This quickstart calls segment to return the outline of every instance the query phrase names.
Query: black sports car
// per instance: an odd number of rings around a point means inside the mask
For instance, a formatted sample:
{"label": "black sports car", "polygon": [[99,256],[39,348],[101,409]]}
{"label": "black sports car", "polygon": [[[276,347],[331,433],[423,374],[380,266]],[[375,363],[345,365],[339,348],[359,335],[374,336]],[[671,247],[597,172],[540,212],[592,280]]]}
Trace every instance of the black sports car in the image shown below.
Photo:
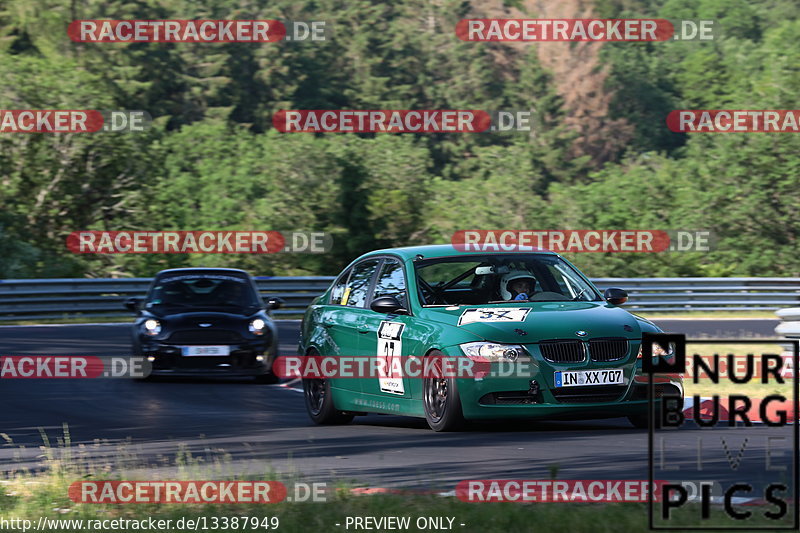
{"label": "black sports car", "polygon": [[214,268],[181,268],[161,271],[155,277],[145,298],[129,298],[124,305],[138,314],[132,329],[132,354],[146,357],[152,366],[152,375],[203,375],[252,376],[261,381],[272,381],[272,364],[277,353],[278,341],[277,329],[268,312],[281,306],[282,301],[277,298],[262,300],[253,279],[247,272],[236,269]]}

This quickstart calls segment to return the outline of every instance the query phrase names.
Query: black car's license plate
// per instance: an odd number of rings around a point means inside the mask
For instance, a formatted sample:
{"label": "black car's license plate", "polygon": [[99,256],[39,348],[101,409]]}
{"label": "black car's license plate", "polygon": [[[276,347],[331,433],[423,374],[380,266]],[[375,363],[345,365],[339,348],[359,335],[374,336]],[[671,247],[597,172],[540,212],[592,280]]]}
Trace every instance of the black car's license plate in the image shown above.
{"label": "black car's license plate", "polygon": [[182,356],[226,356],[230,355],[230,347],[226,345],[215,345],[211,346],[182,346]]}

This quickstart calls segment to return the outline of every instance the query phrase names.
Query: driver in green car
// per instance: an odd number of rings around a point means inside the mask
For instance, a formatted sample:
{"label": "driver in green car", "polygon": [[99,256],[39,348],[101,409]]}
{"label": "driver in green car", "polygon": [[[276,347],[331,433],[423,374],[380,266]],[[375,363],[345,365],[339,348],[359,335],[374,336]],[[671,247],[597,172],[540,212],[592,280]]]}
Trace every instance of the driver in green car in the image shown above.
{"label": "driver in green car", "polygon": [[535,279],[530,272],[522,270],[508,272],[501,280],[500,289],[501,296],[503,300],[526,301],[532,296],[536,283]]}

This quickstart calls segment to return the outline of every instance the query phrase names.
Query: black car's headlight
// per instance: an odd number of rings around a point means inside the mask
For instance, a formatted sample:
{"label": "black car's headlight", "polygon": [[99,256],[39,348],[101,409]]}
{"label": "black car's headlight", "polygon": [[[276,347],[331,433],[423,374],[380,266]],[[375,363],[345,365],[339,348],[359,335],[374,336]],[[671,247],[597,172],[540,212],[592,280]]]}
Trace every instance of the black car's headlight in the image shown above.
{"label": "black car's headlight", "polygon": [[263,335],[266,329],[266,322],[260,318],[256,318],[249,322],[248,328],[251,333],[255,335]]}
{"label": "black car's headlight", "polygon": [[524,354],[524,348],[520,345],[503,344],[487,342],[472,342],[459,345],[465,355],[474,360],[493,362],[511,362],[515,361]]}
{"label": "black car's headlight", "polygon": [[146,334],[150,336],[154,336],[158,335],[161,331],[161,324],[158,320],[152,319],[147,319],[143,324],[143,329]]}

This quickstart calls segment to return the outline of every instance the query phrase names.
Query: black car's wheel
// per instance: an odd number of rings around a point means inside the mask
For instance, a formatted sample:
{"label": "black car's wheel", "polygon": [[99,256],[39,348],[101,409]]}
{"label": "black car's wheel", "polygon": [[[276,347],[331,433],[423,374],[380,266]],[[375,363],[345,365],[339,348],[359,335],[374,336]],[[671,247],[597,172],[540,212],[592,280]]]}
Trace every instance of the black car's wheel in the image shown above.
{"label": "black car's wheel", "polygon": [[435,351],[429,355],[430,361],[430,375],[423,378],[423,400],[425,416],[429,426],[437,432],[459,430],[465,423],[455,378],[444,376],[441,359],[445,357],[441,352]]}
{"label": "black car's wheel", "polygon": [[330,381],[323,379],[303,379],[303,387],[306,407],[310,417],[314,423],[324,425],[345,424],[350,422],[354,417],[354,415],[337,410],[333,402],[330,387]]}

